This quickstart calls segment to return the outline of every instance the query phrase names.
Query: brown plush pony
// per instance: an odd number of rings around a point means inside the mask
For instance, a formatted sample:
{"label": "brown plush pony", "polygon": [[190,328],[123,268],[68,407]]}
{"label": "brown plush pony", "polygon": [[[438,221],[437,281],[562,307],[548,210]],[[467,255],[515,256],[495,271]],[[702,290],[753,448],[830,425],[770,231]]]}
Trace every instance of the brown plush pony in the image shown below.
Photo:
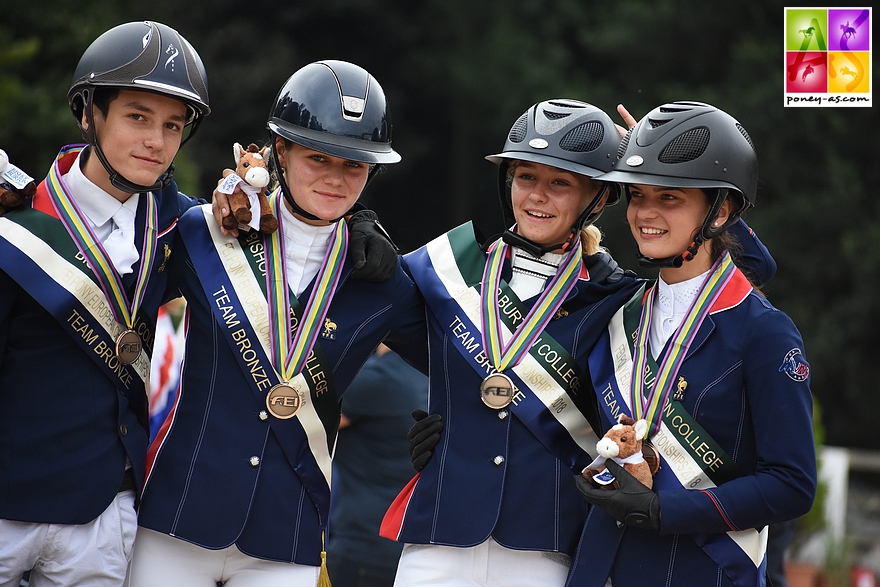
{"label": "brown plush pony", "polygon": [[34,181],[17,167],[9,163],[9,158],[5,151],[0,148],[0,215],[19,206],[36,192],[36,185]]}
{"label": "brown plush pony", "polygon": [[243,181],[240,185],[241,190],[230,194],[228,200],[231,214],[223,218],[222,224],[225,229],[232,229],[248,225],[252,219],[251,205],[248,194],[254,195],[258,198],[260,211],[259,230],[267,234],[273,233],[278,228],[278,221],[271,211],[266,194],[266,187],[269,183],[269,175],[267,161],[269,146],[260,149],[252,142],[245,151],[237,141],[232,148],[236,162],[235,174],[240,177]]}
{"label": "brown plush pony", "polygon": [[[659,459],[653,446],[643,441],[647,434],[648,426],[645,420],[636,421],[622,413],[618,419],[618,424],[612,427],[597,444],[597,451],[601,457],[614,460],[643,484],[650,489],[653,485],[653,475],[659,467]],[[608,470],[597,465],[597,468],[588,468],[583,471],[583,476],[595,486],[604,489],[617,489],[616,479],[609,484],[601,475]]]}

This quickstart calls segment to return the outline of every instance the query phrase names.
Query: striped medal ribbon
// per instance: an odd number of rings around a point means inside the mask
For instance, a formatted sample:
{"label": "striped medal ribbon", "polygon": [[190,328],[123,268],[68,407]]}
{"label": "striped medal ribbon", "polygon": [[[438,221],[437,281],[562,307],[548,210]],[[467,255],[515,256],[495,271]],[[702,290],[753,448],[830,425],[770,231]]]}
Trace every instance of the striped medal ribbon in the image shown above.
{"label": "striped medal ribbon", "polygon": [[647,291],[643,304],[633,349],[633,363],[631,381],[631,402],[636,420],[645,419],[649,424],[649,438],[659,431],[661,425],[663,409],[673,388],[680,367],[699,329],[714,303],[734,274],[736,269],[730,255],[725,251],[713,265],[698,294],[691,304],[682,323],[673,335],[671,343],[659,366],[657,375],[651,385],[647,386],[645,381],[648,370],[648,334],[652,320],[654,304],[657,288],[656,284]]}
{"label": "striped medal ribbon", "polygon": [[[294,324],[295,332],[291,333],[291,315],[290,294],[285,265],[285,249],[283,233],[283,222],[279,221],[277,231],[264,237],[266,256],[266,281],[269,310],[270,341],[274,366],[282,381],[270,389],[266,399],[268,411],[274,416],[281,419],[288,419],[296,415],[303,403],[307,387],[303,381],[293,381],[302,371],[312,351],[341,277],[343,264],[347,253],[349,233],[344,220],[339,220],[333,232],[313,289],[305,306],[298,324]],[[279,209],[282,204],[280,187],[271,195],[270,204],[273,213],[280,219]]]}
{"label": "striped medal ribbon", "polygon": [[61,221],[97,278],[100,287],[105,295],[116,322],[123,325],[116,338],[116,357],[120,363],[128,365],[136,361],[141,354],[142,340],[133,328],[135,320],[148,284],[152,265],[157,247],[158,238],[156,228],[158,217],[156,201],[152,193],[140,194],[146,198],[146,226],[140,252],[141,261],[132,299],[129,300],[121,279],[104,248],[85,219],[85,215],[70,195],[63,181],[59,166],[60,156],[50,169],[47,184],[49,198]]}
{"label": "striped medal ribbon", "polygon": [[480,313],[483,347],[490,362],[495,371],[483,380],[480,389],[482,401],[492,409],[505,408],[513,399],[513,381],[502,372],[517,364],[541,335],[546,325],[553,317],[577,282],[582,264],[582,247],[579,237],[557,272],[551,279],[521,324],[515,328],[508,344],[504,343],[500,316],[499,293],[503,263],[511,247],[501,239],[495,242],[491,249],[483,271],[480,296]]}

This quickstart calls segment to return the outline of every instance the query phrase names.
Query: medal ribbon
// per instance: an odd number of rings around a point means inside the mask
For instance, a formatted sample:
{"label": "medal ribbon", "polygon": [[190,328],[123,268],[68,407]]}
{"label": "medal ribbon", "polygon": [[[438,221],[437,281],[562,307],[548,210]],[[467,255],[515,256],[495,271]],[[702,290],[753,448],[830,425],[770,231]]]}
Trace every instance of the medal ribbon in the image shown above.
{"label": "medal ribbon", "polygon": [[[336,228],[332,235],[314,286],[304,309],[303,316],[293,335],[290,326],[290,294],[285,266],[285,250],[282,222],[278,222],[278,230],[265,238],[267,298],[270,306],[269,318],[270,334],[274,365],[286,383],[301,371],[312,351],[341,277],[343,264],[347,253],[349,233],[344,220],[336,222]],[[280,218],[277,210],[282,204],[280,187],[272,195],[270,202],[273,214]]]}
{"label": "medal ribbon", "polygon": [[643,303],[637,334],[633,349],[633,367],[631,381],[631,401],[635,420],[645,418],[650,426],[649,437],[659,432],[664,409],[682,363],[700,327],[713,304],[735,273],[735,266],[729,254],[725,252],[713,265],[696,298],[692,301],[683,321],[672,337],[672,341],[659,366],[656,378],[646,394],[645,375],[648,371],[648,333],[652,320],[654,301],[657,289],[656,285],[649,290]]}
{"label": "medal ribbon", "polygon": [[499,292],[503,262],[511,246],[499,239],[490,252],[484,268],[480,295],[482,336],[483,346],[493,366],[499,371],[503,371],[518,363],[523,356],[541,335],[547,323],[551,320],[574,286],[579,276],[582,262],[582,247],[579,237],[555,276],[550,281],[519,327],[514,329],[513,335],[508,344],[504,344],[502,333],[502,324],[500,318]]}
{"label": "medal ribbon", "polygon": [[49,171],[47,182],[47,193],[62,223],[98,279],[98,283],[105,295],[116,321],[131,329],[146,290],[158,240],[156,231],[157,219],[157,206],[152,193],[145,194],[147,205],[146,216],[147,222],[144,233],[143,243],[140,249],[141,261],[133,296],[130,302],[120,276],[110,261],[107,253],[89,225],[85,220],[85,216],[70,195],[62,180],[58,159]]}

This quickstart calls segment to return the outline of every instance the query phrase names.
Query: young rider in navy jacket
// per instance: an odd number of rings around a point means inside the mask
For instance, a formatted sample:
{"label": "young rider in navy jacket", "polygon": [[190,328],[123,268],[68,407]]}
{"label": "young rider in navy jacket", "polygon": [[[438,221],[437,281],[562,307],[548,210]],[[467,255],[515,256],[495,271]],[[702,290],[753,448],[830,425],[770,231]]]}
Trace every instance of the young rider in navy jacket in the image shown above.
{"label": "young rider in navy jacket", "polygon": [[155,22],[132,22],[108,30],[87,48],[76,69],[67,99],[87,144],[64,147],[30,203],[0,218],[0,561],[0,585],[18,585],[22,573],[31,569],[31,584],[122,585],[136,528],[134,505],[143,477],[148,431],[146,380],[158,306],[163,302],[177,218],[195,202],[180,193],[171,178],[173,157],[209,112],[205,68],[192,46],[173,29]]}
{"label": "young rider in navy jacket", "polygon": [[617,312],[590,357],[589,368],[605,431],[621,413],[647,420],[649,441],[655,446],[662,460],[651,491],[611,460],[606,463],[620,485],[616,490],[597,489],[579,475],[576,485],[593,507],[570,584],[603,586],[609,577],[616,587],[717,585],[764,586],[767,525],[800,516],[810,509],[817,488],[809,375],[802,339],[792,321],[760,294],[730,259],[736,245],[729,232],[742,212],[756,203],[757,155],[747,132],[735,119],[714,107],[702,103],[676,102],[653,109],[626,137],[614,170],[601,179],[625,183],[628,201],[627,217],[644,265],[661,268],[658,281],[645,283]]}
{"label": "young rider in navy jacket", "polygon": [[232,580],[241,585],[316,585],[321,558],[322,536],[329,510],[330,465],[339,419],[339,399],[373,349],[393,328],[402,331],[398,319],[420,304],[414,285],[395,260],[390,280],[374,283],[350,279],[355,264],[345,256],[350,226],[344,218],[354,206],[369,178],[383,165],[401,160],[392,148],[390,120],[382,88],[368,72],[355,65],[337,60],[309,64],[293,74],[280,90],[268,121],[279,184],[270,198],[281,225],[275,234],[222,235],[208,205],[191,209],[179,222],[179,248],[168,269],[188,302],[186,349],[178,400],[149,451],[147,479],[139,513],[140,528],[130,573],[130,585],[207,586]]}
{"label": "young rider in navy jacket", "polygon": [[[395,580],[397,585],[458,584],[472,576],[482,577],[488,585],[562,585],[586,514],[586,506],[570,482],[571,471],[589,463],[588,424],[577,405],[593,399],[580,391],[589,336],[597,336],[633,282],[598,247],[598,231],[590,225],[602,209],[619,198],[616,186],[591,179],[609,169],[621,137],[608,115],[588,104],[572,100],[551,100],[534,105],[514,123],[501,153],[488,158],[499,165],[500,196],[507,221],[515,226],[490,245],[488,253],[477,243],[471,224],[460,226],[406,257],[407,265],[426,302],[430,353],[430,420],[441,416],[444,427],[433,457],[386,514],[382,534],[406,543]],[[498,328],[505,348],[516,329],[527,352],[517,356],[492,356],[502,345],[491,339]]]}

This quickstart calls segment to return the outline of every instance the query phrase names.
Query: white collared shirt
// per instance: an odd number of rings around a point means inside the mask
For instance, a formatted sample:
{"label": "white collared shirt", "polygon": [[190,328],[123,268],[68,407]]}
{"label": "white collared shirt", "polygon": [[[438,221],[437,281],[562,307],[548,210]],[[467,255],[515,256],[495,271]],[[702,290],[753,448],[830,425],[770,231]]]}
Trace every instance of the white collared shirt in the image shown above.
{"label": "white collared shirt", "polygon": [[691,304],[699,293],[701,286],[709,271],[685,281],[673,284],[668,284],[659,276],[657,283],[657,291],[654,301],[653,314],[649,334],[649,342],[653,358],[657,360],[664,347],[669,339],[682,323]]}
{"label": "white collared shirt", "polygon": [[544,290],[548,279],[556,275],[558,269],[565,257],[564,253],[560,254],[549,252],[537,258],[517,247],[512,247],[512,275],[509,286],[520,300],[526,300],[540,293]]}
{"label": "white collared shirt", "polygon": [[[104,244],[115,227],[112,216],[123,206],[129,209],[136,219],[139,198],[137,194],[133,194],[123,203],[96,185],[84,175],[80,167],[81,157],[80,153],[68,172],[63,175],[62,179],[70,195],[84,215],[99,242]],[[123,275],[131,272],[131,265],[127,269],[123,268],[119,273]],[[108,254],[113,258],[115,251],[107,250]],[[133,236],[131,246],[137,248]]]}
{"label": "white collared shirt", "polygon": [[332,235],[335,230],[335,224],[324,226],[316,226],[308,224],[295,217],[285,205],[279,205],[282,211],[281,216],[285,250],[285,267],[289,286],[297,297],[304,291],[320,269]]}

